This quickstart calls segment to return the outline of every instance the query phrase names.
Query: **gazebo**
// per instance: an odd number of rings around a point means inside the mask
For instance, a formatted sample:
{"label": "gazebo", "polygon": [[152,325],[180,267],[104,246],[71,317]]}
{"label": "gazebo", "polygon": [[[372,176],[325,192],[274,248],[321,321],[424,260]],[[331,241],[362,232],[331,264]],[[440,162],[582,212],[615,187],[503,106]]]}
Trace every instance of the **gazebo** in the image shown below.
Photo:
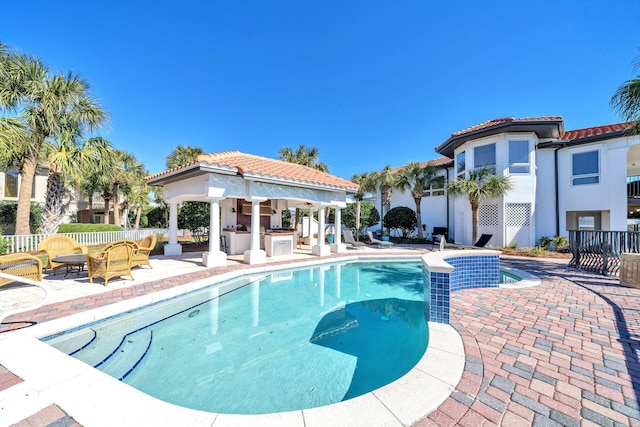
{"label": "gazebo", "polygon": [[198,156],[194,162],[146,177],[148,185],[163,186],[164,200],[170,206],[169,229],[169,242],[164,248],[165,255],[180,255],[183,247],[178,243],[178,205],[186,201],[201,201],[210,203],[209,249],[203,256],[203,263],[208,267],[226,265],[227,252],[221,251],[221,236],[226,241],[225,250],[233,254],[243,253],[245,263],[258,264],[266,262],[266,257],[283,255],[291,252],[295,248],[297,237],[294,230],[282,230],[282,211],[291,208],[299,208],[312,211],[318,210],[318,236],[312,247],[312,255],[325,256],[333,252],[344,252],[347,246],[341,243],[340,233],[336,234],[334,243],[330,245],[325,244],[325,209],[335,208],[335,228],[341,230],[341,209],[346,207],[347,195],[357,193],[358,185],[350,181],[301,165],[239,152],[235,150]]}

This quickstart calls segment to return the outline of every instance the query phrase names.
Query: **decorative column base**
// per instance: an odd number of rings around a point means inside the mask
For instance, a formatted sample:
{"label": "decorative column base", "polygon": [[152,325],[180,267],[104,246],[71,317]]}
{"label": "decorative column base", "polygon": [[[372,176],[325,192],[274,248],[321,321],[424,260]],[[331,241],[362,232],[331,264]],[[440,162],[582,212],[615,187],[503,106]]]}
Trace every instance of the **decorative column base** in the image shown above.
{"label": "decorative column base", "polygon": [[249,265],[266,263],[266,252],[263,250],[248,250],[244,252],[244,263]]}
{"label": "decorative column base", "polygon": [[346,244],[340,243],[339,244],[335,243],[333,244],[331,244],[330,247],[332,253],[343,253],[347,251],[347,247]]}
{"label": "decorative column base", "polygon": [[215,251],[213,252],[204,252],[202,260],[204,267],[210,268],[220,266],[227,266],[227,253],[220,251]]}
{"label": "decorative column base", "polygon": [[166,244],[164,247],[164,255],[167,256],[175,256],[182,255],[182,245],[180,244]]}
{"label": "decorative column base", "polygon": [[331,254],[331,248],[327,245],[316,245],[312,247],[312,255],[321,256],[327,256]]}

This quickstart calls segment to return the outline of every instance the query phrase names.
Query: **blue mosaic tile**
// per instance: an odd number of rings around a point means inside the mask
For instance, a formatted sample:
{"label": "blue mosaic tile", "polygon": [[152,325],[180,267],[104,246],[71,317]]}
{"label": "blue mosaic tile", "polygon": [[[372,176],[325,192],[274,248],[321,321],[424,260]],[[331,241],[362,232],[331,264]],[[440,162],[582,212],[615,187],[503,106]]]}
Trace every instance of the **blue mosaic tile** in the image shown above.
{"label": "blue mosaic tile", "polygon": [[425,318],[435,322],[449,324],[450,316],[450,293],[462,289],[493,287],[499,287],[500,269],[499,255],[480,255],[478,256],[452,257],[445,260],[455,269],[450,273],[440,273],[430,272],[423,264],[423,278],[425,289]]}

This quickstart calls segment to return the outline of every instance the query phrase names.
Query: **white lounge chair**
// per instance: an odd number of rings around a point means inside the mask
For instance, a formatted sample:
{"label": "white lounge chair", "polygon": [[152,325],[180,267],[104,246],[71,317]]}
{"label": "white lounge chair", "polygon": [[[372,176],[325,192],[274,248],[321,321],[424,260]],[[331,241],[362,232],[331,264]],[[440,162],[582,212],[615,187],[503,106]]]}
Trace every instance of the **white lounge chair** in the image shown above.
{"label": "white lounge chair", "polygon": [[356,249],[360,249],[367,245],[366,244],[362,242],[355,241],[354,237],[351,230],[345,230],[347,229],[343,230],[344,243],[348,244],[351,248]]}
{"label": "white lounge chair", "polygon": [[393,246],[393,243],[388,241],[384,241],[374,238],[372,233],[373,232],[369,231],[367,232],[371,242],[371,244],[375,244],[380,247],[389,247]]}

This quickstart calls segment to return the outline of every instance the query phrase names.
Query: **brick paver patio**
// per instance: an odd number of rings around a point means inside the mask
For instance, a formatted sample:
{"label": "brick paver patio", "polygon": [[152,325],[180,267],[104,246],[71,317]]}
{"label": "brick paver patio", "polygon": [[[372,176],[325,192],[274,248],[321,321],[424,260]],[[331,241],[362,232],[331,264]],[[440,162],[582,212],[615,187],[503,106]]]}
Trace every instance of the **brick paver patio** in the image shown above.
{"label": "brick paver patio", "polygon": [[[638,355],[640,332],[640,290],[618,286],[618,278],[609,278],[567,268],[567,260],[557,260],[503,257],[502,263],[536,274],[543,280],[540,286],[521,289],[477,289],[460,291],[452,294],[452,326],[462,335],[466,356],[466,365],[462,379],[446,401],[418,425],[423,426],[524,426],[640,426],[640,364]],[[234,266],[195,273],[163,281],[152,282],[42,308],[5,320],[14,323],[3,325],[5,330],[21,326],[20,320],[39,322],[144,294],[227,271]],[[6,388],[21,380],[0,366],[0,380]],[[72,418],[54,407],[48,410],[72,424]]]}

